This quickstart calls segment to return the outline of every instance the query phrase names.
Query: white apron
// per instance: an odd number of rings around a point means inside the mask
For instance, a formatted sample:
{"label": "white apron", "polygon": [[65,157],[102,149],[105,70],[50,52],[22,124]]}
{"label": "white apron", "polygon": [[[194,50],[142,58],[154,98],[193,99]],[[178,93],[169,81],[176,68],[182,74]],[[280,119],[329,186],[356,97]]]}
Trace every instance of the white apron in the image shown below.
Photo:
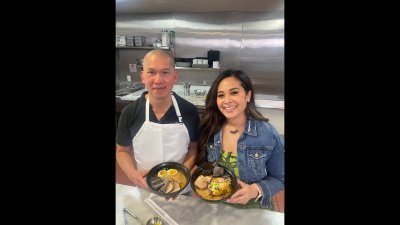
{"label": "white apron", "polygon": [[182,121],[182,119],[178,105],[174,96],[171,95],[176,114],[179,120],[179,123],[169,124],[162,124],[154,123],[149,121],[149,99],[146,100],[146,117],[145,121],[140,129],[133,139],[132,144],[134,151],[134,157],[135,157],[138,170],[149,170],[154,166],[162,162],[172,161],[180,163],[183,163],[187,153],[190,140],[188,131],[185,125]]}

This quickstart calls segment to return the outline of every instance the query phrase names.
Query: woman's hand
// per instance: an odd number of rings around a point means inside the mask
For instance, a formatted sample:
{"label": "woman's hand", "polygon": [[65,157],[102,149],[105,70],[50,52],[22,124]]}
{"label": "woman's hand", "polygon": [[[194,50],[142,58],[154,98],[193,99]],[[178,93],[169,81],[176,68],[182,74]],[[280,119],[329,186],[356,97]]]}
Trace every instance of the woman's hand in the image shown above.
{"label": "woman's hand", "polygon": [[243,182],[238,179],[238,184],[240,188],[240,189],[233,194],[230,199],[229,198],[226,202],[232,203],[245,204],[251,199],[256,198],[258,195],[258,189],[256,186],[256,184],[252,184],[250,185]]}
{"label": "woman's hand", "polygon": [[147,184],[145,179],[143,178],[147,175],[148,171],[146,170],[138,170],[131,174],[129,174],[128,178],[132,181],[134,186],[137,187],[144,189],[148,191],[150,191],[150,190]]}
{"label": "woman's hand", "polygon": [[193,174],[198,167],[196,166],[198,165],[194,165],[192,169],[190,171],[190,175],[194,175]]}

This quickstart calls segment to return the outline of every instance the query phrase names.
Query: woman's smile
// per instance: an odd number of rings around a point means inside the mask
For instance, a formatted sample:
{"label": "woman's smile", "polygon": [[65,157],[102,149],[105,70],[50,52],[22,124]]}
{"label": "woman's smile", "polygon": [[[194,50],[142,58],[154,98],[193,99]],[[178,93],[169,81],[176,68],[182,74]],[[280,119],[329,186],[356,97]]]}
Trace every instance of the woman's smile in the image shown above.
{"label": "woman's smile", "polygon": [[227,113],[233,112],[233,111],[237,109],[237,106],[227,106],[223,107],[223,110]]}

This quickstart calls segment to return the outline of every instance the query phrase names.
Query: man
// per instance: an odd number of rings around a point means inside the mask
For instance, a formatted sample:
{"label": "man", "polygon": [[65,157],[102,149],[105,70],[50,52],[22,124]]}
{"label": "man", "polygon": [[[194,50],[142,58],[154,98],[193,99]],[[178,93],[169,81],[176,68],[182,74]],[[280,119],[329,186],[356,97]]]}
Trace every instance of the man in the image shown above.
{"label": "man", "polygon": [[150,169],[161,162],[172,161],[183,163],[189,170],[193,168],[197,154],[196,146],[197,136],[197,126],[199,122],[199,117],[196,106],[172,92],[173,86],[178,80],[179,75],[174,66],[174,58],[167,52],[163,50],[153,50],[145,55],[143,63],[143,70],[140,75],[141,80],[147,89],[138,100],[127,106],[122,110],[118,126],[116,141],[116,156],[118,164],[135,186],[149,190],[146,182],[144,178]]}

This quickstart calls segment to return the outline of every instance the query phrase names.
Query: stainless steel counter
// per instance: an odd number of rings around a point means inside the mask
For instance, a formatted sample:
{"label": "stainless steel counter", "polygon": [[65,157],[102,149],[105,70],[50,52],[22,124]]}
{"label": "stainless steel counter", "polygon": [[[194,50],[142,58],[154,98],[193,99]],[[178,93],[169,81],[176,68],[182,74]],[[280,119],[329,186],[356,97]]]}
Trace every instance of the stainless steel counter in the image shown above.
{"label": "stainless steel counter", "polygon": [[222,203],[210,203],[196,197],[187,196],[183,195],[179,195],[176,200],[165,201],[165,199],[141,189],[131,186],[116,184],[116,225],[124,225],[123,206],[139,218],[139,222],[135,221],[128,213],[125,217],[128,225],[137,224],[145,224],[147,220],[154,216],[162,217],[169,225],[177,224],[182,225],[209,225],[228,224],[232,225],[239,224],[253,224],[276,225],[284,225],[284,213],[277,212],[261,209],[238,209]]}

